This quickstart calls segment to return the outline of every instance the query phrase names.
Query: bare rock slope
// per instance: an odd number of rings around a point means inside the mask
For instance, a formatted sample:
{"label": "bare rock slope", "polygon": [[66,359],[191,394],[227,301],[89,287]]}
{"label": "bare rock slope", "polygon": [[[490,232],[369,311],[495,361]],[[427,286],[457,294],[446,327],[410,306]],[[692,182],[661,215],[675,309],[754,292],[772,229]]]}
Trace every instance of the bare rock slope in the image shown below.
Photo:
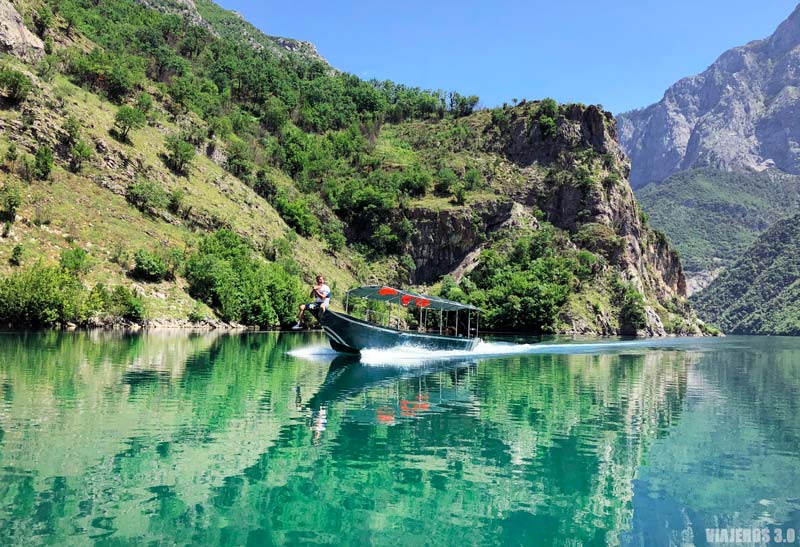
{"label": "bare rock slope", "polygon": [[620,144],[632,160],[631,185],[636,189],[651,182],[663,180],[673,173],[688,169],[708,166],[726,170],[749,169],[758,171],[774,167],[791,174],[800,174],[800,125],[795,122],[800,114],[800,5],[770,37],[725,51],[704,73],[680,80],[668,89],[661,101],[645,108],[621,114],[618,118]]}
{"label": "bare rock slope", "polygon": [[44,55],[44,45],[41,39],[28,30],[24,24],[21,15],[9,0],[0,0],[0,52],[8,53],[29,62],[36,61]]}

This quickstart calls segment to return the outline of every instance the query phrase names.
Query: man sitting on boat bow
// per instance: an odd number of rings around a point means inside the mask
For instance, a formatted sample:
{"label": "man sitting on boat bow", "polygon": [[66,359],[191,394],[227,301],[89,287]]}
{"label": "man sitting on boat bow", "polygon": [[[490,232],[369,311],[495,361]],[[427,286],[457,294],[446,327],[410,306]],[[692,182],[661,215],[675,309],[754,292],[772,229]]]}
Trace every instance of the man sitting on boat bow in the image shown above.
{"label": "man sitting on boat bow", "polygon": [[324,278],[321,274],[316,277],[316,285],[313,286],[311,291],[310,296],[314,298],[314,302],[299,305],[298,323],[291,328],[297,330],[302,329],[303,316],[306,309],[312,310],[319,309],[323,312],[329,307],[331,290],[325,282]]}

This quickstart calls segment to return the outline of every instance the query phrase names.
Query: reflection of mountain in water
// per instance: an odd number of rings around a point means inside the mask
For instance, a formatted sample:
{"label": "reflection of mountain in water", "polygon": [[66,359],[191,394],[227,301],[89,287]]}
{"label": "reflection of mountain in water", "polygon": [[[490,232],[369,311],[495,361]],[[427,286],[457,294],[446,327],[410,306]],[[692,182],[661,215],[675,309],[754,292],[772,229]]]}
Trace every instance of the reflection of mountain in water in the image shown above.
{"label": "reflection of mountain in water", "polygon": [[[77,526],[92,534],[112,534],[118,540],[232,544],[287,542],[382,543],[529,543],[568,539],[585,544],[614,542],[631,523],[632,481],[647,449],[679,418],[686,393],[688,354],[667,351],[634,355],[527,355],[481,361],[431,363],[418,367],[374,367],[336,360],[330,366],[305,362],[285,355],[302,337],[248,334],[239,336],[155,339],[145,337],[101,343],[78,336],[43,345],[37,340],[20,340],[0,346],[0,383],[9,387],[0,418],[0,463],[7,471],[0,475],[0,541],[25,542],[46,529],[56,541],[68,541]],[[14,366],[13,353],[27,356],[30,368]],[[325,408],[324,421],[311,413]],[[24,429],[19,424],[35,422],[37,427]]]}

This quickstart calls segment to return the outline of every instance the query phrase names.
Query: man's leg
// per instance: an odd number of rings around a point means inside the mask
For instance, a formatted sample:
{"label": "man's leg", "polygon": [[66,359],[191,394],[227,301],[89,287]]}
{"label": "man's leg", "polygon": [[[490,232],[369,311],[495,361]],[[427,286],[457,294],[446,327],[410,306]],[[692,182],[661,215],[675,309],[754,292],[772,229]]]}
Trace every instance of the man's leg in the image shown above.
{"label": "man's leg", "polygon": [[299,306],[298,323],[298,324],[302,323],[304,312],[306,308],[306,304],[302,304]]}

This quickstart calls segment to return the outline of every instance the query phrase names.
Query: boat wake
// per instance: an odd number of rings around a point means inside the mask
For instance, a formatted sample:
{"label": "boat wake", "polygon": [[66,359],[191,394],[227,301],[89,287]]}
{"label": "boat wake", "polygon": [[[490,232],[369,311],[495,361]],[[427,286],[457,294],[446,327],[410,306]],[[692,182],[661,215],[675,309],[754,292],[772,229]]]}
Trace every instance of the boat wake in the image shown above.
{"label": "boat wake", "polygon": [[[360,356],[352,358],[363,364],[381,366],[410,366],[425,365],[438,361],[461,360],[475,360],[496,357],[531,354],[583,354],[604,353],[610,351],[638,350],[659,348],[668,349],[692,343],[694,339],[671,339],[626,340],[595,342],[581,342],[518,344],[506,342],[480,341],[472,351],[458,350],[433,350],[417,346],[397,346],[392,348],[362,350]],[[338,353],[327,346],[311,346],[290,351],[289,355],[307,360],[328,361],[343,354]]]}

